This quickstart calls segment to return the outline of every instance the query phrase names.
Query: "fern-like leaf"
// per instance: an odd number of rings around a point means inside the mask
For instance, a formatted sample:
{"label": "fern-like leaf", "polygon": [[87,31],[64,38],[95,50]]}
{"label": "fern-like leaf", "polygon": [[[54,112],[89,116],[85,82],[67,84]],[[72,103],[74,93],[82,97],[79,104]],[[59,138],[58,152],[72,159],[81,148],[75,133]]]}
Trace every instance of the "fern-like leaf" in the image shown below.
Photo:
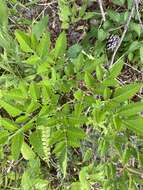
{"label": "fern-like leaf", "polygon": [[44,157],[43,160],[48,164],[49,164],[50,152],[50,147],[49,142],[51,134],[51,129],[48,127],[43,126],[41,129],[42,133],[42,138],[41,136],[43,148],[44,153]]}

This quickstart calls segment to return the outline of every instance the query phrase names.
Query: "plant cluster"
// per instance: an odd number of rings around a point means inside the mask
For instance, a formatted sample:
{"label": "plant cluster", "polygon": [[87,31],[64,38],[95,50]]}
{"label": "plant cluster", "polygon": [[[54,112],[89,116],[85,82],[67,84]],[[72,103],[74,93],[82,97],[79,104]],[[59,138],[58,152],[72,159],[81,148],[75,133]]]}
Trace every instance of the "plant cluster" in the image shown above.
{"label": "plant cluster", "polygon": [[[59,19],[62,23],[61,27],[63,30],[58,36],[54,45],[51,34],[47,28],[48,22],[48,16],[44,16],[36,22],[31,24],[27,30],[17,29],[11,34],[8,21],[8,9],[5,1],[0,0],[0,83],[1,87],[0,100],[1,113],[0,124],[0,156],[1,168],[0,181],[1,189],[46,190],[91,190],[137,190],[143,186],[143,118],[142,114],[143,108],[143,104],[141,92],[143,85],[142,81],[135,81],[128,84],[122,84],[120,77],[122,71],[127,60],[141,69],[143,61],[143,35],[141,26],[136,17],[133,17],[129,26],[129,32],[125,35],[124,42],[116,56],[116,62],[111,66],[108,61],[114,50],[120,39],[119,37],[130,11],[133,1],[118,0],[114,0],[112,6],[107,9],[106,20],[101,27],[99,21],[102,16],[99,10],[96,13],[88,8],[94,1],[83,1],[80,5],[76,1],[58,0]],[[71,24],[78,22],[85,19],[89,24],[90,28],[80,43],[69,46],[68,41],[67,31]],[[120,13],[113,9],[120,6]],[[18,1],[11,1],[15,5]],[[106,46],[113,50],[108,51]],[[117,39],[117,43],[113,44]],[[134,100],[138,97],[137,101]]]}

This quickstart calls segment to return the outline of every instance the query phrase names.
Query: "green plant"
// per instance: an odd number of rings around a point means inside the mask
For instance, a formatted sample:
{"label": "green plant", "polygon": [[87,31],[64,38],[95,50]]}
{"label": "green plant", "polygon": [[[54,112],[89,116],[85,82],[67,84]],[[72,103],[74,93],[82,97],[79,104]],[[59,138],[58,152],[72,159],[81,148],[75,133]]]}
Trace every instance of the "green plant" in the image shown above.
{"label": "green plant", "polygon": [[[129,160],[133,157],[140,162],[140,158],[142,151],[137,152],[136,145],[130,140],[132,137],[140,139],[143,130],[142,126],[143,120],[139,114],[143,108],[142,102],[132,103],[131,98],[142,88],[142,83],[135,83],[123,86],[120,86],[116,78],[120,73],[123,67],[123,60],[118,62],[108,71],[104,69],[104,65],[105,57],[94,58],[83,51],[77,57],[70,60],[67,56],[67,41],[65,31],[59,35],[54,48],[51,45],[49,33],[44,30],[46,26],[46,17],[33,26],[31,34],[16,30],[15,34],[16,38],[24,55],[23,63],[28,65],[30,69],[30,75],[27,75],[25,79],[19,79],[18,83],[8,88],[2,90],[0,104],[9,116],[1,118],[1,133],[0,137],[2,146],[6,144],[11,144],[11,155],[13,160],[17,160],[21,155],[31,163],[37,157],[44,161],[48,168],[49,174],[52,167],[52,160],[54,159],[61,172],[63,181],[69,179],[68,184],[72,183],[71,188],[77,185],[82,189],[89,189],[94,185],[98,183],[105,189],[116,189],[135,188],[136,183],[140,183],[141,177],[139,172],[141,165],[136,168],[131,167]],[[79,170],[79,182],[74,182],[76,179],[69,178],[70,162],[71,162],[70,155],[76,156],[74,151],[80,149],[82,141],[85,144],[81,158],[80,167],[75,162],[75,168]],[[37,178],[33,176],[33,182],[31,181],[28,187],[23,187],[28,189],[34,183],[36,188],[41,188],[37,184]],[[29,177],[26,175],[32,175],[26,170],[23,175],[22,180],[22,185]],[[95,138],[90,137],[90,132],[86,132],[87,129],[94,130]],[[88,147],[88,143],[95,144],[97,144],[93,151]],[[90,160],[84,156],[89,152],[91,153]],[[98,161],[91,158],[97,153]],[[45,187],[45,181],[41,181],[42,185],[44,183],[43,190]],[[119,176],[116,174],[119,169]],[[38,184],[40,179],[38,176]],[[94,78],[92,73],[95,73]],[[40,164],[35,167],[40,167]],[[131,175],[135,173],[138,175]]]}
{"label": "green plant", "polygon": [[[38,22],[32,25],[31,29],[26,32],[19,29],[15,31],[15,37],[11,36],[8,27],[8,17],[4,22],[2,29],[2,43],[1,61],[2,65],[1,80],[2,86],[0,100],[1,111],[2,115],[0,119],[0,151],[1,171],[0,181],[1,189],[10,189],[14,188],[28,190],[35,189],[39,190],[54,189],[88,190],[97,188],[103,190],[138,190],[138,185],[143,186],[142,178],[143,164],[143,144],[142,140],[143,126],[143,119],[142,114],[143,106],[142,97],[139,102],[134,102],[134,98],[143,86],[142,82],[136,82],[129,84],[121,85],[118,78],[124,68],[124,58],[120,58],[110,68],[106,69],[107,57],[105,50],[105,41],[110,32],[107,24],[117,27],[119,22],[121,25],[125,20],[126,12],[120,18],[114,10],[108,10],[109,20],[105,22],[101,28],[90,31],[82,45],[78,44],[68,47],[67,36],[65,30],[59,35],[55,44],[52,43],[50,32],[47,31],[48,17],[44,17]],[[69,14],[60,17],[63,23],[63,28],[68,28],[71,20],[75,22],[82,17],[75,18],[74,13]],[[85,41],[94,35],[96,39],[95,47],[93,49],[85,47]],[[70,6],[68,1],[59,1],[59,11],[64,11],[63,6]],[[135,28],[134,38],[138,35],[140,41],[141,37],[139,26],[133,24]],[[126,54],[132,49],[132,53],[134,48],[129,47],[129,41],[127,41],[127,47],[123,48]],[[114,4],[123,6],[125,2],[113,0]],[[133,39],[133,43],[139,48],[141,48],[141,44]],[[9,37],[10,41],[6,47],[6,38],[5,34]],[[85,7],[81,12],[85,15]]]}
{"label": "green plant", "polygon": [[88,7],[90,2],[89,0],[84,0],[81,6],[78,5],[75,1],[59,0],[58,0],[59,16],[60,19],[62,23],[62,28],[64,29],[68,29],[71,23],[75,23],[81,20],[88,20],[95,16],[96,14],[93,12],[87,10]]}

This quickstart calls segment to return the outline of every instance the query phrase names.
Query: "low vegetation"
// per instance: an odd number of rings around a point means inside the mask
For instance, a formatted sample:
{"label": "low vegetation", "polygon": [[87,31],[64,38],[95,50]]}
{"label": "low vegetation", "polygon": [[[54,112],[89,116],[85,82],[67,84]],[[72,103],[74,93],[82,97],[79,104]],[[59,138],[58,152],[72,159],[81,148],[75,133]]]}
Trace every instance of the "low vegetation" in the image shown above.
{"label": "low vegetation", "polygon": [[77,1],[73,0],[29,1],[22,1],[14,0],[8,1],[0,0],[0,83],[1,87],[0,100],[0,111],[1,115],[0,130],[0,183],[1,189],[10,190],[14,189],[25,190],[125,190],[143,190],[143,101],[142,97],[143,91],[143,35],[142,14],[143,8],[142,1],[125,0],[99,1],[89,0]]}

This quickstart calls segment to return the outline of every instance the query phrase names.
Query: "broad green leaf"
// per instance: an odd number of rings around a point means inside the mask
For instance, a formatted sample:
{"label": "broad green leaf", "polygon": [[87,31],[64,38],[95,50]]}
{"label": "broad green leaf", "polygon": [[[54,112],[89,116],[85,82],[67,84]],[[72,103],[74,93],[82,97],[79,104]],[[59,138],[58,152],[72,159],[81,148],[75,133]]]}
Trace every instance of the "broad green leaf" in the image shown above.
{"label": "broad green leaf", "polygon": [[[0,47],[5,48],[7,51],[9,49],[11,44],[10,45],[10,40],[11,40],[9,35],[7,34],[9,33],[3,33],[3,31],[0,31]],[[2,65],[0,66],[4,68],[4,65],[0,64]],[[5,69],[8,70],[8,69],[5,65]]]}
{"label": "broad green leaf", "polygon": [[32,82],[29,87],[29,92],[32,98],[32,99],[36,101],[38,99],[39,95],[39,89],[37,84],[33,82]]}
{"label": "broad green leaf", "polygon": [[143,136],[143,118],[139,117],[137,119],[129,120],[122,120],[122,123],[129,129],[133,131],[139,135]]}
{"label": "broad green leaf", "polygon": [[26,111],[28,113],[30,113],[34,111],[40,107],[40,104],[36,101],[34,101],[32,100],[29,105]]}
{"label": "broad green leaf", "polygon": [[86,84],[88,87],[92,87],[95,86],[96,81],[95,80],[91,74],[87,72],[86,71],[84,78],[84,80]]}
{"label": "broad green leaf", "polygon": [[140,24],[139,24],[132,22],[130,24],[130,28],[131,30],[136,32],[139,37],[140,37],[141,33],[141,28]]}
{"label": "broad green leaf", "polygon": [[7,141],[9,134],[10,133],[6,130],[1,130],[0,135],[0,145],[5,143]]}
{"label": "broad green leaf", "polygon": [[126,0],[112,0],[114,4],[121,6],[124,5],[125,1]]}
{"label": "broad green leaf", "polygon": [[140,58],[142,64],[143,62],[143,46],[141,46],[140,49]]}
{"label": "broad green leaf", "polygon": [[35,65],[40,62],[41,58],[40,60],[40,57],[35,54],[36,55],[31,55],[27,60],[26,58],[25,63],[32,65]]}
{"label": "broad green leaf", "polygon": [[[45,121],[46,123],[46,125],[50,127],[55,126],[58,124],[58,120],[55,120],[57,119],[50,117],[49,119],[47,112],[46,112],[45,116],[43,112],[43,117],[41,114],[41,116],[37,118],[37,122],[39,126],[40,125],[41,127],[41,125],[45,126]],[[48,109],[49,111],[48,112],[50,113],[50,106]]]}
{"label": "broad green leaf", "polygon": [[23,142],[21,149],[21,152],[24,158],[24,159],[29,160],[31,160],[35,158],[35,153],[33,151],[26,142]]}
{"label": "broad green leaf", "polygon": [[31,34],[30,37],[31,44],[30,42],[31,48],[32,50],[36,51],[37,45],[38,47],[39,42],[35,35],[36,34]]}
{"label": "broad green leaf", "polygon": [[114,178],[116,174],[116,170],[115,165],[111,162],[106,165],[107,169],[107,178],[108,176],[113,179],[114,179]]}
{"label": "broad green leaf", "polygon": [[112,101],[121,102],[125,101],[132,97],[139,91],[143,84],[139,83],[136,83],[127,85],[124,86],[119,88],[115,91],[114,98],[113,97]]}
{"label": "broad green leaf", "polygon": [[83,140],[84,139],[86,135],[83,130],[77,127],[69,127],[67,130],[67,135],[68,145],[74,148],[75,147],[79,147],[80,145],[80,140]]}
{"label": "broad green leaf", "polygon": [[112,86],[117,86],[118,85],[118,81],[116,79],[108,77],[107,79],[106,79],[102,82],[103,86],[107,87]]}
{"label": "broad green leaf", "polygon": [[138,160],[141,167],[143,167],[143,153],[141,152],[137,152],[138,156]]}
{"label": "broad green leaf", "polygon": [[75,44],[71,46],[68,50],[68,55],[69,57],[74,59],[75,58],[79,55],[82,50],[82,46],[78,44]]}
{"label": "broad green leaf", "polygon": [[22,129],[24,133],[25,132],[28,131],[34,128],[35,128],[35,127],[34,123],[35,119],[36,116],[32,118],[29,122],[24,125]]}
{"label": "broad green leaf", "polygon": [[38,40],[44,31],[45,30],[46,30],[48,22],[48,16],[46,16],[42,18],[38,23],[34,24],[32,28],[32,32],[37,38]]}
{"label": "broad green leaf", "polygon": [[79,10],[79,16],[82,17],[84,16],[87,8],[87,1],[84,1],[84,2],[80,9]]}
{"label": "broad green leaf", "polygon": [[73,147],[71,148],[76,148],[80,147],[81,144],[79,139],[76,138],[72,139],[72,137],[70,138],[68,138],[68,146]]}
{"label": "broad green leaf", "polygon": [[2,96],[3,94],[3,97],[8,97],[9,99],[13,99],[20,100],[24,98],[25,98],[25,97],[20,89],[13,89],[3,92]]}
{"label": "broad green leaf", "polygon": [[92,149],[90,148],[88,148],[83,156],[83,162],[91,161],[89,160],[92,159],[93,153]]}
{"label": "broad green leaf", "polygon": [[81,186],[80,182],[73,182],[71,185],[71,190],[81,190]]}
{"label": "broad green leaf", "polygon": [[83,98],[84,94],[82,91],[83,90],[79,90],[74,93],[74,97],[78,100],[81,100]]}
{"label": "broad green leaf", "polygon": [[52,133],[52,136],[51,136],[49,144],[52,145],[53,145],[58,142],[64,139],[64,134],[63,130],[58,131],[60,130],[57,131]]}
{"label": "broad green leaf", "polygon": [[59,13],[58,11],[60,20],[62,22],[62,26],[60,26],[64,29],[68,29],[69,25],[69,20],[70,18],[69,17],[71,14],[70,6],[68,1],[59,0],[58,3],[59,9]]}
{"label": "broad green leaf", "polygon": [[129,11],[131,9],[133,4],[133,0],[127,0],[128,8]]}
{"label": "broad green leaf", "polygon": [[53,151],[53,153],[59,156],[61,154],[62,150],[65,150],[66,142],[64,140],[63,138],[63,140],[57,143]]}
{"label": "broad green leaf", "polygon": [[138,114],[138,113],[143,111],[143,102],[139,102],[135,103],[132,103],[127,105],[120,109],[118,113],[120,114],[118,115],[127,116],[131,116],[137,114]]}
{"label": "broad green leaf", "polygon": [[117,63],[113,64],[109,71],[109,77],[114,78],[115,78],[120,74],[124,64],[123,60],[118,61]]}
{"label": "broad green leaf", "polygon": [[121,122],[121,117],[120,119],[119,115],[114,115],[113,117],[113,121],[114,127],[118,130],[120,130],[122,121]]}
{"label": "broad green leaf", "polygon": [[129,47],[129,50],[127,51],[132,52],[140,48],[140,42],[138,41],[133,41]]}
{"label": "broad green leaf", "polygon": [[12,140],[11,150],[13,159],[16,160],[18,159],[20,154],[23,141],[24,137],[23,133],[19,133],[15,135]]}
{"label": "broad green leaf", "polygon": [[37,52],[40,57],[44,57],[48,55],[49,53],[50,45],[51,47],[50,35],[47,31],[46,33],[44,33],[37,48]]}
{"label": "broad green leaf", "polygon": [[67,42],[66,33],[64,32],[62,32],[59,36],[56,42],[54,50],[54,56],[56,59],[60,56],[63,56],[64,55],[67,48]]}
{"label": "broad green leaf", "polygon": [[131,151],[129,150],[131,149],[125,149],[125,152],[124,150],[122,158],[123,160],[123,164],[127,164],[132,155]]}
{"label": "broad green leaf", "polygon": [[105,87],[104,94],[103,93],[104,100],[108,100],[110,97],[112,93],[111,89],[107,87]]}
{"label": "broad green leaf", "polygon": [[81,183],[82,187],[83,190],[90,190],[91,189],[90,186],[89,182],[87,180],[87,175],[88,175],[87,171],[83,168],[80,172],[79,175],[79,179]]}
{"label": "broad green leaf", "polygon": [[25,52],[33,52],[33,51],[30,46],[30,39],[28,35],[23,32],[19,30],[16,30],[15,33],[16,38],[18,41],[22,50]]}
{"label": "broad green leaf", "polygon": [[[44,85],[43,85],[41,93],[42,95],[43,103],[46,103],[47,105],[47,101],[48,102],[50,98],[49,89]],[[43,108],[43,107],[42,106],[42,108]]]}
{"label": "broad green leaf", "polygon": [[99,81],[101,81],[103,78],[103,69],[99,64],[97,65],[96,66],[96,76]]}
{"label": "broad green leaf", "polygon": [[79,72],[80,72],[80,71],[84,66],[84,58],[83,54],[79,54],[79,55],[74,61],[74,69],[76,73]]}
{"label": "broad green leaf", "polygon": [[22,115],[18,117],[15,121],[17,122],[15,123],[22,123],[27,121],[28,119],[29,121],[29,115],[28,114],[26,115]]}
{"label": "broad green leaf", "polygon": [[79,140],[84,139],[86,135],[84,131],[80,128],[76,127],[69,127],[67,130],[67,137],[71,139],[72,140],[73,139],[74,141],[74,138],[79,139]]}
{"label": "broad green leaf", "polygon": [[92,113],[93,114],[93,118],[95,123],[101,123],[105,120],[106,114],[106,112],[100,108],[95,108]]}
{"label": "broad green leaf", "polygon": [[98,32],[98,40],[101,41],[105,40],[107,36],[107,34],[103,29],[99,29]]}
{"label": "broad green leaf", "polygon": [[[92,19],[95,15],[96,17],[96,13],[92,11],[90,12],[89,10],[88,12],[84,12],[83,18],[81,19],[86,20]],[[93,20],[93,24],[94,26],[94,22]]]}
{"label": "broad green leaf", "polygon": [[111,26],[112,28],[112,21],[106,20],[103,25],[103,28],[106,30],[110,28]]}
{"label": "broad green leaf", "polygon": [[110,100],[106,101],[104,107],[105,105],[104,109],[107,111],[111,111],[111,113],[114,109],[119,107],[120,103],[121,102],[116,102],[109,99]]}
{"label": "broad green leaf", "polygon": [[30,142],[33,147],[35,152],[37,152],[38,155],[42,158],[44,155],[43,147],[41,138],[42,138],[41,132],[42,131],[38,130],[34,132],[30,135]]}
{"label": "broad green leaf", "polygon": [[128,58],[130,62],[133,60],[134,54],[133,52],[129,52],[128,54]]}
{"label": "broad green leaf", "polygon": [[68,78],[69,77],[73,75],[74,75],[74,65],[73,64],[69,64],[67,65],[66,65],[65,69],[64,67],[65,74]]}
{"label": "broad green leaf", "polygon": [[15,106],[10,104],[9,103],[2,100],[0,100],[0,106],[4,108],[10,115],[14,117],[20,114],[21,114],[22,110],[21,110]]}
{"label": "broad green leaf", "polygon": [[119,23],[120,21],[120,13],[117,12],[112,10],[108,10],[108,13],[107,13],[111,19],[112,20],[115,22]]}
{"label": "broad green leaf", "polygon": [[75,104],[74,108],[73,117],[76,117],[77,120],[80,119],[81,114],[83,109],[83,107],[82,103],[78,103],[80,104]]}
{"label": "broad green leaf", "polygon": [[[127,20],[129,15],[129,11],[124,11],[123,14],[123,19],[121,19],[121,22],[123,22],[123,25]],[[128,10],[129,10],[129,9],[128,8]]]}
{"label": "broad green leaf", "polygon": [[33,180],[31,180],[30,172],[29,171],[25,171],[22,176],[21,185],[23,190],[31,190],[33,187]]}
{"label": "broad green leaf", "polygon": [[57,80],[57,75],[58,77],[56,70],[53,68],[51,68],[51,80],[50,80],[52,85],[56,85],[55,84]]}
{"label": "broad green leaf", "polygon": [[28,90],[28,83],[27,85],[26,81],[22,80],[19,80],[19,86],[18,87],[21,91],[24,97],[27,98],[28,94],[27,92]]}
{"label": "broad green leaf", "polygon": [[5,0],[0,0],[0,25],[6,28],[8,23],[8,11],[7,7],[6,2]]}
{"label": "broad green leaf", "polygon": [[37,73],[37,74],[46,73],[49,69],[50,65],[49,67],[49,61],[46,61],[44,62],[38,66]]}
{"label": "broad green leaf", "polygon": [[7,130],[10,131],[14,131],[18,129],[18,127],[15,123],[8,119],[4,118],[0,118],[0,122],[2,127]]}

